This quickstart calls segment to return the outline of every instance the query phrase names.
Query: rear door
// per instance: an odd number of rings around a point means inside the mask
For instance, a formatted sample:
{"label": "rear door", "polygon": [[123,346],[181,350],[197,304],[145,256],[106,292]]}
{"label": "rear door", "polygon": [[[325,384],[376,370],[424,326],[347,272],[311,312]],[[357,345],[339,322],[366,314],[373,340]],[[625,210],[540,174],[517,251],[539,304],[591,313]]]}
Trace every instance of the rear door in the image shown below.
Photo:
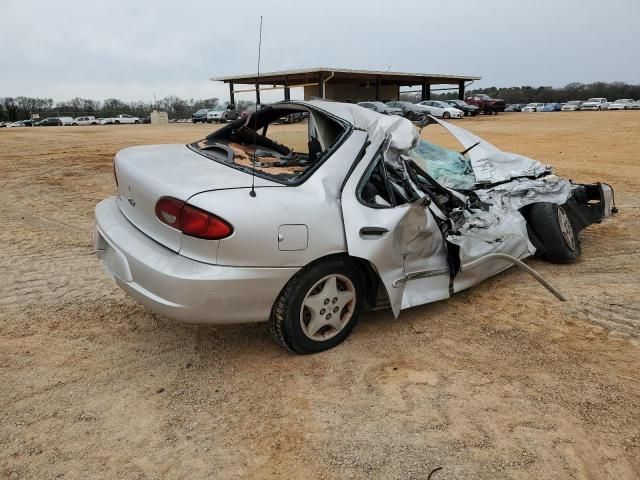
{"label": "rear door", "polygon": [[348,251],[350,255],[368,260],[378,272],[389,298],[394,315],[398,316],[401,309],[449,297],[449,271],[442,236],[424,198],[410,203],[392,204],[383,198],[384,194],[372,196],[372,189],[381,189],[377,170],[385,164],[379,143],[377,147],[371,146],[363,159],[356,167],[346,182],[341,195],[341,199]]}

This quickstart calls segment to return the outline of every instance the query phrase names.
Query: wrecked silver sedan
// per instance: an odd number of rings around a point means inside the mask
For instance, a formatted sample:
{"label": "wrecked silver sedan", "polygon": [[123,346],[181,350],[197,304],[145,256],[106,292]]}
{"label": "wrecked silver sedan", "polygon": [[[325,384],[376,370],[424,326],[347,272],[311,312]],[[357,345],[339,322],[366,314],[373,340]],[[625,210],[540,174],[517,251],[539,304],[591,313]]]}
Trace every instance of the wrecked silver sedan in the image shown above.
{"label": "wrecked silver sedan", "polygon": [[[95,247],[105,270],[125,292],[158,314],[183,321],[219,324],[269,320],[272,334],[281,345],[297,353],[319,352],[337,345],[348,336],[363,310],[389,306],[397,317],[402,309],[445,299],[515,264],[528,270],[521,260],[537,253],[553,262],[572,262],[580,253],[579,231],[615,212],[612,189],[604,183],[577,184],[554,175],[551,168],[527,157],[503,151],[461,128],[430,117],[429,122],[444,127],[461,142],[461,152],[449,150],[419,139],[419,130],[405,118],[381,115],[356,105],[320,101],[279,103],[266,107],[247,119],[239,119],[194,144],[134,147],[119,151],[114,161],[118,195],[100,202],[96,208]],[[284,117],[301,112],[309,113],[308,130],[303,141],[289,143],[270,126]]]}

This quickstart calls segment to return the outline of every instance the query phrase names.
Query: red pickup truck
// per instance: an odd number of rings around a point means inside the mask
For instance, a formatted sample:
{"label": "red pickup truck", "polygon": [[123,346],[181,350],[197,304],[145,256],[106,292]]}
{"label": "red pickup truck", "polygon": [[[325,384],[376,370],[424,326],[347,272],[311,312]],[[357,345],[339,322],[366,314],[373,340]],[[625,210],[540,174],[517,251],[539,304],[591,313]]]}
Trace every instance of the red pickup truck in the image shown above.
{"label": "red pickup truck", "polygon": [[496,114],[505,110],[506,106],[504,100],[498,99],[494,99],[485,94],[473,94],[471,97],[467,97],[466,101],[468,104],[477,106],[485,114]]}

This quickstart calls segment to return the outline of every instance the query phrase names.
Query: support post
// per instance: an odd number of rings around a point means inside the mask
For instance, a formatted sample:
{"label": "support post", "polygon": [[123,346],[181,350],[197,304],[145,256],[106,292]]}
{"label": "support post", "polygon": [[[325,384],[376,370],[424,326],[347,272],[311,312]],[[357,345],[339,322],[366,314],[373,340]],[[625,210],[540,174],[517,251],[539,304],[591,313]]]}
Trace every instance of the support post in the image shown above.
{"label": "support post", "polygon": [[375,93],[375,99],[376,101],[380,101],[380,100],[381,81],[379,77],[376,78]]}
{"label": "support post", "polygon": [[256,105],[260,105],[261,104],[260,97],[260,93],[259,84],[256,83],[255,85],[256,97]]}
{"label": "support post", "polygon": [[421,101],[430,100],[431,98],[431,93],[430,84],[428,80],[429,79],[424,79],[422,84],[421,99]]}
{"label": "support post", "polygon": [[290,90],[289,86],[288,77],[285,77],[284,92],[284,98],[286,101],[290,100]]}
{"label": "support post", "polygon": [[458,99],[460,100],[464,100],[465,92],[465,83],[464,81],[460,81],[459,83],[458,90]]}
{"label": "support post", "polygon": [[324,93],[323,73],[321,72],[319,72],[318,79],[318,97],[323,98],[324,98],[325,92]]}
{"label": "support post", "polygon": [[234,83],[232,82],[229,83],[230,102],[230,103],[234,105],[235,105],[234,88]]}

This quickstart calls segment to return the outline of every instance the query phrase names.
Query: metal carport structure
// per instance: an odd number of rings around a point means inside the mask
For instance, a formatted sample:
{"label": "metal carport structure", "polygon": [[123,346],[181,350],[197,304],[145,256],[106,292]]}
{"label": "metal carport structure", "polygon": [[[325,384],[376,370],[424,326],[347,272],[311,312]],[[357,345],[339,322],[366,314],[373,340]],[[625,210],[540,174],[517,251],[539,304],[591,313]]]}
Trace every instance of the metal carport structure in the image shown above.
{"label": "metal carport structure", "polygon": [[[235,93],[255,91],[258,103],[260,103],[260,92],[267,90],[284,89],[284,99],[290,99],[290,88],[303,87],[305,99],[316,97],[342,101],[390,100],[399,99],[400,87],[419,86],[422,100],[430,99],[431,85],[457,85],[459,99],[463,99],[466,85],[482,77],[457,75],[358,70],[320,67],[313,68],[261,73],[259,79],[257,74],[236,75],[213,77],[211,81],[221,81],[229,85],[230,99],[231,103],[235,103]],[[236,85],[252,85],[250,89],[236,89]]]}

